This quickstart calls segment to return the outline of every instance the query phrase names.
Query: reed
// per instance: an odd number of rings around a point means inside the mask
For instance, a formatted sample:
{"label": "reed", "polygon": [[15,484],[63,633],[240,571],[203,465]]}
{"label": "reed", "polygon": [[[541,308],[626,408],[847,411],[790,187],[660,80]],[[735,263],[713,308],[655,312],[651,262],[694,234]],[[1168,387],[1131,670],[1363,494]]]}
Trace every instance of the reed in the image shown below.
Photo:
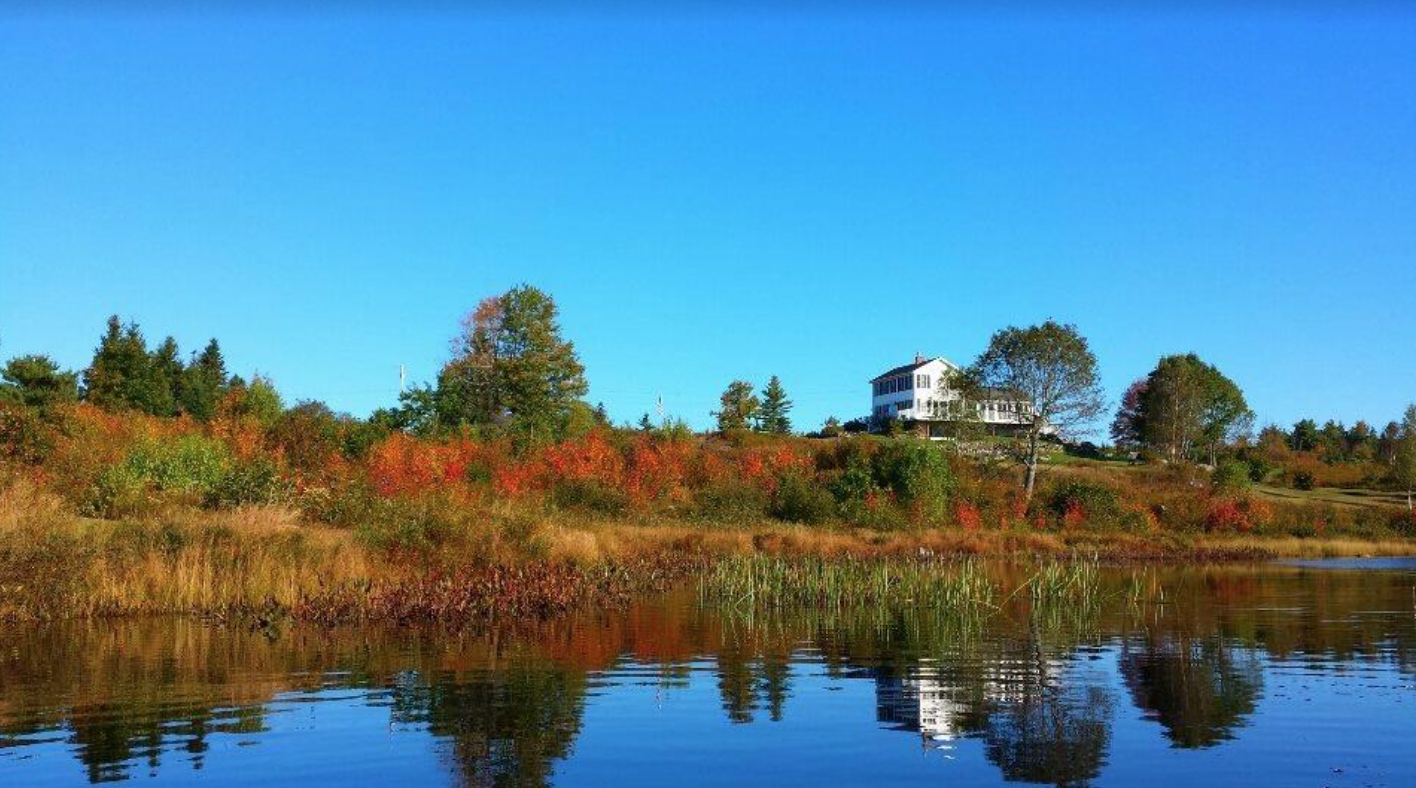
{"label": "reed", "polygon": [[930,608],[979,609],[995,607],[998,589],[986,576],[979,560],[970,558],[954,561],[926,560],[879,560],[866,562],[812,558],[791,559],[769,556],[734,556],[718,561],[700,578],[699,597],[733,606],[761,608],[806,607],[840,609],[855,606],[886,606],[907,605]]}

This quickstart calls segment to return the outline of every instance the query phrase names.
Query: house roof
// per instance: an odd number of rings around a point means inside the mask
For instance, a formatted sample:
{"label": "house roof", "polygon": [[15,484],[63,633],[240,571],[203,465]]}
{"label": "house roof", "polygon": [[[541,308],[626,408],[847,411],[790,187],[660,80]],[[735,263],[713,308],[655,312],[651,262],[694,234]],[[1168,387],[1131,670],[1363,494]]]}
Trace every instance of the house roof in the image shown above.
{"label": "house roof", "polygon": [[941,362],[947,367],[957,370],[957,366],[942,357],[936,357],[934,358],[926,359],[893,368],[871,379],[870,382],[873,383],[883,379],[905,374],[910,373],[933,362],[937,361]]}

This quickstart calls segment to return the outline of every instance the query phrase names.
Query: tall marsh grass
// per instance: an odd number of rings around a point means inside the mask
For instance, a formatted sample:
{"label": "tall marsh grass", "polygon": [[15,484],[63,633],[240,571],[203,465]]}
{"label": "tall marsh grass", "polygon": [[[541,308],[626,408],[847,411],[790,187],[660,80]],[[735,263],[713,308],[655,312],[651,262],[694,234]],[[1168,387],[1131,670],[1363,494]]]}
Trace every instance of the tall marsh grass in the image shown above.
{"label": "tall marsh grass", "polygon": [[981,560],[970,558],[955,561],[906,559],[857,561],[810,558],[792,559],[758,555],[729,557],[714,564],[699,580],[699,598],[729,605],[763,608],[798,607],[836,609],[858,606],[898,606],[967,610],[990,610],[1015,600],[1026,601],[1037,607],[1061,606],[1093,607],[1105,598],[1097,560],[1045,561],[1033,568],[1021,583],[1012,585]]}
{"label": "tall marsh grass", "polygon": [[771,608],[799,606],[832,609],[861,605],[889,606],[907,604],[924,607],[972,609],[993,607],[998,589],[984,575],[979,561],[970,558],[955,562],[926,561],[847,561],[813,558],[793,559],[756,555],[728,557],[714,564],[700,580],[700,596],[732,605]]}

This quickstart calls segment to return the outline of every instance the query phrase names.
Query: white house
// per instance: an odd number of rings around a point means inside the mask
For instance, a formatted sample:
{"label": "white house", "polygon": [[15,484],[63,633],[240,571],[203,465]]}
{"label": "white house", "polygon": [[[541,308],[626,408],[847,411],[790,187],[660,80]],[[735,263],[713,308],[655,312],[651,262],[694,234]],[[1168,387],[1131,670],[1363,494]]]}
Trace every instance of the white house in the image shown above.
{"label": "white house", "polygon": [[941,357],[929,359],[917,354],[913,363],[892,368],[871,380],[872,396],[871,422],[878,425],[894,418],[914,424],[919,432],[930,437],[943,437],[945,424],[967,421],[981,423],[1000,432],[1014,430],[1029,423],[1032,410],[1031,404],[1019,397],[1000,392],[989,392],[986,397],[966,400],[953,382],[963,371],[959,366]]}

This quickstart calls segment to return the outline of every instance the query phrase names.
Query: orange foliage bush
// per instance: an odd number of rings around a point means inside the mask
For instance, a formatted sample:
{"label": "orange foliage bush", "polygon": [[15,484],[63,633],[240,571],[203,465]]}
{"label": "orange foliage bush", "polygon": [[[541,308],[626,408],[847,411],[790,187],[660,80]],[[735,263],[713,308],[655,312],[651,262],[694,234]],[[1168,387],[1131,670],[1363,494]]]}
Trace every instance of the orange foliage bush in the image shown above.
{"label": "orange foliage bush", "polygon": [[467,446],[443,444],[420,441],[401,433],[395,433],[372,448],[367,459],[369,481],[380,494],[387,496],[410,495],[428,491],[437,487],[465,482],[469,460]]}
{"label": "orange foliage bush", "polygon": [[1246,533],[1272,521],[1273,517],[1272,507],[1262,500],[1252,497],[1227,497],[1213,499],[1210,503],[1206,517],[1206,526],[1209,531],[1230,531]]}
{"label": "orange foliage bush", "polygon": [[966,501],[959,501],[955,507],[955,520],[965,531],[974,532],[980,530],[983,524],[983,517],[977,506]]}

